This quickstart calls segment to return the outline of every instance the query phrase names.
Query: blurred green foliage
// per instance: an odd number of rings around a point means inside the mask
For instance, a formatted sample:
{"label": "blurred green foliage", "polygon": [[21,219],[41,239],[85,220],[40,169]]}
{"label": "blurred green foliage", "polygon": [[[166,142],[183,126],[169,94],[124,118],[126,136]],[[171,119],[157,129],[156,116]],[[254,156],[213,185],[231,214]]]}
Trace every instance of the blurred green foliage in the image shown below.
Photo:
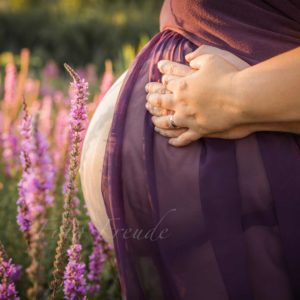
{"label": "blurred green foliage", "polygon": [[74,0],[0,0],[0,52],[11,51],[15,54],[19,53],[20,49],[26,47],[32,51],[33,57],[39,57],[38,64],[43,65],[51,58],[61,65],[66,61],[75,66],[82,66],[92,62],[101,66],[106,58],[114,61],[119,58],[123,48],[130,44],[137,50],[142,40],[155,34],[159,29],[159,12],[162,0]]}

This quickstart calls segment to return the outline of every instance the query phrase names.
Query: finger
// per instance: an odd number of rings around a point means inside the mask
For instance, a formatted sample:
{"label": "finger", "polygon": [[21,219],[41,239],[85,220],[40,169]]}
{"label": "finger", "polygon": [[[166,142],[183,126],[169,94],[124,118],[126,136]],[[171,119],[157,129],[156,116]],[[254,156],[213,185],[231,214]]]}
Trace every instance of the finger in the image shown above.
{"label": "finger", "polygon": [[162,83],[158,82],[150,82],[146,84],[145,89],[147,93],[160,93],[164,94],[165,93],[169,93]]}
{"label": "finger", "polygon": [[158,68],[162,74],[173,75],[182,77],[185,76],[189,75],[195,71],[190,67],[188,65],[182,64],[175,62],[166,60],[162,60],[158,62]]}
{"label": "finger", "polygon": [[191,64],[189,65],[193,68],[198,68],[200,67],[194,64],[196,63],[191,61],[195,60],[201,56],[206,55],[210,55],[222,57],[224,59],[235,66],[239,69],[243,69],[249,67],[249,64],[241,59],[237,56],[228,51],[224,50],[211,46],[205,45],[201,45],[198,49],[191,53],[187,55],[186,56],[186,60]]}
{"label": "finger", "polygon": [[152,121],[155,127],[162,129],[171,129],[170,122],[170,115],[166,115],[168,116],[155,117],[155,116],[152,117]]}
{"label": "finger", "polygon": [[162,83],[165,88],[167,87],[167,86],[170,82],[175,80],[178,79],[178,76],[172,75],[163,75],[162,78]]}
{"label": "finger", "polygon": [[166,115],[168,113],[163,112],[167,110],[164,110],[164,111],[161,109],[160,108],[151,106],[152,107],[148,107],[148,108],[146,107],[149,113],[154,116],[157,116],[158,117]]}
{"label": "finger", "polygon": [[177,88],[178,89],[182,89],[185,88],[186,81],[185,81],[184,77],[179,77],[171,75],[163,75],[162,78],[162,82],[166,89],[171,92],[175,92]]}
{"label": "finger", "polygon": [[185,119],[178,114],[175,113],[173,116],[173,120],[175,124],[176,124],[178,128],[173,128],[171,125],[170,119],[171,115],[169,114],[165,116],[157,117],[153,116],[152,119],[154,126],[163,129],[172,129],[187,128],[188,126],[188,125]]}
{"label": "finger", "polygon": [[163,136],[171,138],[175,138],[179,136],[187,130],[186,128],[176,129],[163,129],[155,127],[154,130]]}
{"label": "finger", "polygon": [[196,140],[200,138],[199,134],[195,133],[194,131],[188,130],[187,131],[183,133],[179,136],[176,138],[172,138],[169,140],[169,144],[173,145],[171,146],[180,147],[185,146]]}
{"label": "finger", "polygon": [[190,66],[195,69],[199,69],[206,63],[210,60],[212,61],[210,62],[218,62],[216,61],[220,60],[220,56],[218,56],[211,54],[203,54],[200,56],[198,56],[192,60],[191,59]]}
{"label": "finger", "polygon": [[210,46],[206,45],[202,45],[195,50],[189,53],[185,56],[186,61],[190,63],[192,60],[199,56],[203,54],[207,54],[208,50]]}
{"label": "finger", "polygon": [[194,51],[186,55],[185,57],[188,62],[190,62],[194,59],[201,55],[208,54],[217,55],[221,56],[225,58],[231,56],[238,58],[230,52],[225,50],[219,49],[219,48],[207,45],[202,45]]}
{"label": "finger", "polygon": [[151,114],[154,116],[159,116],[157,117],[167,115],[169,114],[169,111],[165,109],[155,106],[153,106],[148,103],[147,102],[145,106],[146,108],[149,112]]}
{"label": "finger", "polygon": [[147,99],[147,103],[153,106],[159,107],[170,110],[174,110],[173,109],[175,105],[174,95],[172,94],[162,94],[155,93],[151,94],[148,94],[146,98]]}

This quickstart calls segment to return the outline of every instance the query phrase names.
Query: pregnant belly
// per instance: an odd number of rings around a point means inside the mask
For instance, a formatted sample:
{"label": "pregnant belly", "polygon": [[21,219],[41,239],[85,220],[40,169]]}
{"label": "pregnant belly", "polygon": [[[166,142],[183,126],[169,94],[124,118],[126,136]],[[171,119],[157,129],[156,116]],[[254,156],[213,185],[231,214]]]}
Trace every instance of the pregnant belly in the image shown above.
{"label": "pregnant belly", "polygon": [[[150,61],[146,61],[140,71],[139,77],[134,86],[128,107],[125,124],[125,135],[122,154],[123,158],[123,186],[126,199],[124,204],[126,209],[138,212],[137,216],[142,218],[145,224],[153,225],[153,204],[160,213],[156,216],[156,223],[163,219],[164,225],[176,233],[177,238],[183,243],[188,239],[192,239],[194,234],[205,236],[201,230],[194,232],[192,228],[203,228],[203,214],[199,199],[199,173],[198,169],[203,145],[197,142],[183,148],[174,148],[167,143],[167,139],[156,133],[154,134],[152,159],[150,168],[158,166],[160,171],[156,173],[154,185],[159,185],[162,181],[167,188],[160,187],[157,191],[157,203],[148,203],[149,188],[146,184],[149,180],[144,159],[144,143],[145,93],[144,86],[149,81]],[[80,171],[83,193],[91,218],[97,228],[108,242],[112,244],[112,235],[106,210],[101,192],[101,176],[106,145],[119,92],[127,74],[123,74],[114,84],[100,103],[91,121],[84,141]],[[246,68],[248,64],[229,52],[211,46],[207,52],[220,55],[240,68]],[[181,61],[185,54],[193,50],[191,45],[187,40],[183,40],[173,51],[173,60]],[[257,157],[258,147],[251,139],[247,143],[239,142],[237,154],[244,151],[246,147],[252,148],[252,156]],[[249,185],[243,188],[245,195],[253,194],[253,186]],[[171,59],[169,52],[166,48],[162,53],[162,58]],[[256,194],[268,193],[256,185]],[[270,197],[266,197],[267,201],[263,206],[267,208],[270,204]],[[262,206],[259,200],[253,201],[252,206],[258,205]],[[132,226],[140,225],[140,220],[136,219]],[[256,209],[249,204],[248,211],[250,212]],[[261,164],[256,157],[255,161],[258,166]],[[249,170],[245,168],[240,172],[245,173]],[[248,175],[247,179],[252,181]]]}
{"label": "pregnant belly", "polygon": [[[139,280],[145,284],[145,289],[158,293],[159,287],[156,278],[170,276],[170,281],[177,285],[186,287],[185,291],[176,291],[183,294],[182,299],[192,299],[192,295],[199,295],[206,290],[207,299],[227,299],[224,283],[229,286],[234,282],[239,282],[241,287],[247,280],[245,269],[249,269],[257,299],[290,299],[290,289],[285,268],[271,191],[270,171],[274,170],[270,164],[267,169],[263,160],[260,142],[265,144],[264,149],[272,149],[272,154],[287,155],[299,164],[299,151],[290,135],[270,134],[252,135],[242,140],[232,141],[202,139],[182,148],[176,148],[169,145],[166,138],[153,131],[151,120],[145,109],[145,83],[160,80],[160,75],[154,63],[161,59],[168,59],[183,63],[185,55],[196,47],[178,34],[166,33],[163,39],[139,68],[137,77],[128,90],[121,94],[118,104],[123,102],[129,93],[124,120],[117,126],[122,128],[124,133],[120,142],[120,160],[116,164],[121,166],[118,176],[122,196],[113,198],[117,214],[107,215],[101,191],[101,175],[107,138],[113,116],[121,114],[115,106],[124,75],[119,79],[99,105],[88,130],[84,143],[80,172],[85,200],[93,221],[106,240],[112,243],[112,235],[107,218],[120,218],[128,231],[125,237],[117,221],[113,221],[119,232],[113,232],[124,236],[116,245],[127,244],[122,250],[118,249],[119,253],[126,250],[125,261],[128,256],[133,260],[125,266],[131,272],[129,265],[133,263],[139,274]],[[168,268],[167,274],[162,275],[154,266],[161,257],[156,253],[161,253]],[[266,290],[262,286],[266,277],[279,292],[274,293],[274,288]],[[294,187],[292,186],[287,197],[294,197]],[[275,173],[280,166],[274,162]],[[158,294],[152,299],[163,299]],[[129,74],[136,70],[134,65]],[[283,178],[287,187],[289,182]],[[155,234],[149,234],[154,228]]]}
{"label": "pregnant belly", "polygon": [[[80,169],[80,175],[82,188],[84,197],[91,219],[106,241],[113,245],[113,239],[108,217],[102,193],[100,189],[101,185],[103,164],[106,146],[117,101],[120,90],[126,78],[126,74],[123,74],[110,89],[98,106],[93,116],[86,134],[83,146]],[[132,98],[126,121],[126,137],[124,141],[123,153],[124,159],[124,183],[124,191],[131,200],[126,201],[126,205],[132,206],[141,212],[147,210],[144,201],[145,196],[148,192],[143,189],[144,184],[141,184],[143,169],[142,157],[141,153],[142,141],[143,120],[145,113],[145,93],[144,86],[149,80],[149,75],[150,61],[146,61],[140,73],[139,79],[136,83],[132,94]],[[168,149],[169,153],[163,152],[169,157],[175,149]],[[191,186],[195,186],[190,180],[188,190],[192,192]],[[125,166],[126,162],[130,162],[135,161],[134,165]],[[185,50],[192,51],[187,40],[185,45],[189,47]],[[169,213],[172,215],[173,209],[166,211],[166,217]],[[197,146],[195,147],[194,156],[198,156]],[[179,45],[176,52],[180,52],[183,45]],[[166,140],[158,135],[157,139]],[[132,132],[132,127],[139,132]],[[133,198],[128,193],[135,193]],[[192,213],[197,215],[197,210]],[[185,197],[185,193],[180,196]],[[136,227],[136,223],[131,225]],[[163,194],[159,197],[165,197]],[[185,161],[189,158],[184,158]],[[178,168],[177,172],[181,171]],[[187,216],[182,216],[183,219]]]}
{"label": "pregnant belly", "polygon": [[[199,196],[199,168],[202,151],[204,156],[206,151],[205,145],[200,141],[183,148],[175,148],[169,145],[166,138],[154,133],[153,138],[152,153],[148,153],[151,157],[145,158],[145,104],[145,93],[144,86],[150,80],[149,74],[153,69],[150,59],[143,64],[131,93],[131,98],[128,105],[124,129],[124,138],[122,148],[122,173],[124,200],[124,206],[130,216],[128,227],[146,230],[154,226],[163,219],[163,225],[176,234],[175,244],[182,244],[191,239],[201,236],[205,238],[203,221],[204,219]],[[126,81],[126,74],[123,74],[114,84],[100,103],[90,123],[84,142],[80,170],[81,181],[84,196],[91,219],[107,241],[113,245],[112,235],[101,189],[102,172],[105,150],[119,93],[122,86]],[[268,210],[271,206],[270,194],[256,139],[252,137],[237,142],[237,159],[241,159],[240,169],[241,177],[245,177],[241,182],[242,192],[246,200],[244,204],[244,213],[250,213],[258,209]],[[184,55],[192,51],[193,47],[188,41],[176,35],[177,40],[176,46],[170,50],[167,45],[162,49],[160,58],[175,60],[182,63]],[[248,64],[229,52],[210,46],[209,52],[221,55],[226,59],[240,68],[246,68]],[[156,200],[149,201],[149,192],[155,188]],[[247,152],[249,164],[242,160],[242,155]],[[155,173],[155,178],[151,177],[147,169]],[[170,40],[170,44],[174,44],[174,37]],[[152,211],[156,211],[157,215],[153,215]],[[200,229],[195,232],[192,228]],[[258,183],[257,177],[261,177]],[[160,172],[155,172],[158,168]],[[155,76],[159,77],[158,72]]]}

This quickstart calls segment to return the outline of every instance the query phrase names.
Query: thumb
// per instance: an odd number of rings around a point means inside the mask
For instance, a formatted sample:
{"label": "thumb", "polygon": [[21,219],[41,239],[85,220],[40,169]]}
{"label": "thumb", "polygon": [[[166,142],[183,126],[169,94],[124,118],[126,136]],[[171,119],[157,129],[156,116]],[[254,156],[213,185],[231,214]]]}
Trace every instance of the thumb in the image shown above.
{"label": "thumb", "polygon": [[204,45],[203,45],[199,47],[194,51],[186,55],[185,58],[187,62],[190,62],[197,57],[203,54],[207,53],[207,49],[206,48],[210,46]]}
{"label": "thumb", "polygon": [[195,57],[194,59],[190,61],[190,67],[194,69],[200,69],[208,58],[212,56],[211,54],[203,54],[203,55]]}
{"label": "thumb", "polygon": [[[228,51],[217,48],[212,46],[206,45],[202,45],[197,49],[193,52],[189,53],[185,58],[190,63],[195,59],[196,59],[201,56],[206,54],[217,55],[221,57],[236,67],[241,70],[245,68],[249,67],[249,64],[235,55]],[[191,63],[190,66],[192,67]]]}

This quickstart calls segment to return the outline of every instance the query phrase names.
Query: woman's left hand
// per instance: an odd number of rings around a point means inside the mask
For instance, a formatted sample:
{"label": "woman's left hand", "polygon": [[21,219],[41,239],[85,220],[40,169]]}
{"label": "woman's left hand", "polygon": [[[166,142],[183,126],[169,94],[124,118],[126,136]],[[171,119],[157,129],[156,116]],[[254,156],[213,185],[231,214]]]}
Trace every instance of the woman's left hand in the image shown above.
{"label": "woman's left hand", "polygon": [[[230,136],[230,131],[237,138],[250,133],[247,127],[241,125],[241,116],[238,103],[233,95],[234,88],[232,87],[235,75],[242,69],[246,67],[247,64],[228,52],[207,46],[203,46],[188,56],[193,59],[190,62],[190,67],[170,61],[160,61],[158,64],[159,69],[163,75],[162,80],[162,84],[158,83],[148,83],[145,90],[148,92],[146,108],[154,115],[152,119],[155,126],[155,130],[164,135],[170,137],[169,143],[175,146],[184,146],[202,137],[207,136],[217,137],[221,135]],[[179,129],[170,129],[170,112],[173,112],[173,121]],[[211,53],[213,48],[218,54]]]}

